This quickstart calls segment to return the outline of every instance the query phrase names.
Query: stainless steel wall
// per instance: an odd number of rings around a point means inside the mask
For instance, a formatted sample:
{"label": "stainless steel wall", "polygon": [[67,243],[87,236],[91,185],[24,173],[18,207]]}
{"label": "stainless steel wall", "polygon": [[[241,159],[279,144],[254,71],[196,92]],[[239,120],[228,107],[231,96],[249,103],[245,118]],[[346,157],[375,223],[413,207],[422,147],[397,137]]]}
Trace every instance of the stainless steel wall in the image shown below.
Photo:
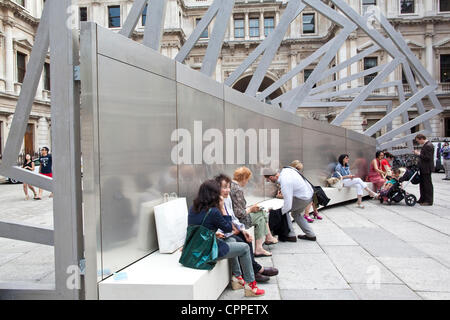
{"label": "stainless steel wall", "polygon": [[[279,168],[286,166],[296,159],[304,163],[304,173],[313,183],[323,185],[340,153],[350,153],[353,165],[368,164],[375,151],[375,140],[344,129],[315,121],[304,119],[262,103],[212,80],[186,66],[164,57],[150,49],[94,24],[90,24],[82,30],[81,51],[83,112],[82,121],[84,125],[82,148],[85,161],[84,173],[88,188],[84,190],[85,201],[84,216],[96,216],[89,221],[97,221],[85,226],[86,239],[96,244],[88,243],[86,249],[93,251],[86,256],[97,257],[89,261],[90,269],[95,268],[99,280],[141,258],[157,249],[156,233],[150,207],[163,201],[164,193],[177,192],[179,196],[186,197],[190,207],[201,182],[223,172],[231,176],[236,168],[246,164],[252,171],[253,177],[246,189],[246,198],[251,202],[273,197],[274,185],[265,183],[260,171],[264,166],[261,162],[259,145],[256,163],[249,163],[250,157],[247,138],[244,163],[227,164],[226,143],[226,129],[254,130],[258,133],[265,128],[270,147],[270,129],[276,129],[279,133],[278,147],[279,159],[273,165]],[[208,164],[199,158],[213,141],[204,141],[204,136],[210,128],[222,133],[222,146],[216,145],[223,153],[222,162]],[[186,129],[190,134],[190,152],[191,163],[176,163],[185,153],[173,152],[177,142],[172,140],[174,132],[176,139],[180,137],[174,129]],[[142,244],[142,234],[148,235],[146,245]],[[234,150],[235,162],[238,150],[235,142]]]}

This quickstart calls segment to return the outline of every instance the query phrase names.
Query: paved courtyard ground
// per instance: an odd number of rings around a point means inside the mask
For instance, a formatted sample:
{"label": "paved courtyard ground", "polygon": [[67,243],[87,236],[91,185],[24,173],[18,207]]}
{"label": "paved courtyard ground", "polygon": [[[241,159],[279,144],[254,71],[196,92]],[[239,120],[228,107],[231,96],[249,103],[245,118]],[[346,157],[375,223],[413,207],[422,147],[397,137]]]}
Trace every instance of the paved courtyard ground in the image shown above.
{"label": "paved courtyard ground", "polygon": [[[317,235],[317,242],[301,241],[294,243],[278,243],[267,248],[273,253],[273,257],[257,259],[262,265],[278,267],[280,275],[259,286],[267,291],[262,299],[450,299],[450,181],[443,181],[444,174],[434,174],[435,204],[431,207],[407,207],[404,202],[393,206],[381,205],[377,200],[365,200],[366,209],[356,208],[355,203],[335,206],[321,211],[323,221],[315,221],[312,225]],[[54,281],[53,265],[54,261],[52,247],[0,238],[0,288],[2,282],[44,283],[48,284]],[[5,221],[19,221],[47,226],[52,226],[52,201],[46,192],[42,201],[24,200],[22,185],[2,184],[0,180],[0,220]],[[243,292],[227,289],[219,299],[243,299]],[[409,186],[408,191],[419,196],[418,186]]]}

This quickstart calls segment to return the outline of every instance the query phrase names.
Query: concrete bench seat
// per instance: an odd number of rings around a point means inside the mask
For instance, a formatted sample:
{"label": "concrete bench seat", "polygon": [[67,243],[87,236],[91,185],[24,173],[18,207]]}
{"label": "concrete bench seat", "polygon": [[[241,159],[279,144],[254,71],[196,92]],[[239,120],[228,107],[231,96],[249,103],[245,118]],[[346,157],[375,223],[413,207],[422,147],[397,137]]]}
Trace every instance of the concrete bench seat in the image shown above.
{"label": "concrete bench seat", "polygon": [[104,280],[99,283],[99,299],[104,300],[192,300],[213,300],[217,299],[227,286],[230,280],[230,268],[228,259],[219,261],[212,270],[197,270],[185,267],[178,262],[182,252],[178,250],[174,253],[170,254],[162,254],[157,251],[125,268],[120,272]]}

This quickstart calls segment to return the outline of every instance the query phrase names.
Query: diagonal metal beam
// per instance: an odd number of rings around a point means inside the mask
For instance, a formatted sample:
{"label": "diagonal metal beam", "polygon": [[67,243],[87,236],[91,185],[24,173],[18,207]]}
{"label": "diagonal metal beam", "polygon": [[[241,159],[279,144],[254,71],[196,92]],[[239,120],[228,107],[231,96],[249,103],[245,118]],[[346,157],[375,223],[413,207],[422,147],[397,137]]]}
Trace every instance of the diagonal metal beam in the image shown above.
{"label": "diagonal metal beam", "polygon": [[427,133],[426,132],[426,130],[421,130],[421,131],[411,134],[411,133],[405,136],[404,137],[389,141],[389,142],[379,144],[379,146],[378,146],[380,150],[388,149],[398,145],[401,144],[410,142],[414,140],[416,135],[420,133],[423,134]]}
{"label": "diagonal metal beam", "polygon": [[341,125],[344,120],[359,106],[361,102],[365,100],[376,87],[380,83],[391,73],[394,71],[401,62],[401,59],[396,58],[385,67],[383,71],[379,73],[353,101],[332,121],[332,125]]}
{"label": "diagonal metal beam", "polygon": [[[256,49],[250,53],[250,54],[244,61],[224,82],[225,85],[231,87],[233,84],[252,64],[268,47],[272,46],[272,44],[277,42],[277,38],[284,38],[287,28],[292,21],[301,13],[306,6],[298,0],[290,0],[288,6],[296,6],[295,14],[293,16],[286,10],[281,19],[279,23],[266,39],[264,39],[262,43],[258,45]],[[288,19],[287,13],[292,18]]]}
{"label": "diagonal metal beam", "polygon": [[159,52],[160,51],[161,39],[163,34],[164,28],[164,22],[167,4],[167,0],[149,0],[147,11],[147,16],[145,28],[144,33],[143,44]]}
{"label": "diagonal metal beam", "polygon": [[0,221],[0,237],[29,242],[53,246],[54,242],[53,235],[53,230],[50,228],[34,225],[22,223],[18,224],[12,222]]}
{"label": "diagonal metal beam", "polygon": [[389,123],[392,123],[393,119],[403,113],[416,104],[418,100],[422,99],[426,96],[431,92],[436,89],[436,86],[428,86],[404,102],[394,110],[389,113],[372,126],[363,133],[368,136],[372,136],[375,133],[380,129]]}
{"label": "diagonal metal beam", "polygon": [[138,22],[148,2],[148,0],[135,0],[132,7],[122,28],[119,33],[120,34],[128,38],[130,38],[132,34],[135,29]]}
{"label": "diagonal metal beam", "polygon": [[[290,0],[286,8],[281,20],[279,24],[278,36],[272,37],[270,44],[265,50],[263,55],[246,89],[245,94],[255,97],[262,82],[263,81],[268,69],[269,68],[288,29],[290,24],[296,17],[306,6],[299,0]],[[299,9],[303,7],[303,9]]]}
{"label": "diagonal metal beam", "polygon": [[207,28],[220,9],[222,4],[222,0],[215,0],[209,8],[196,27],[192,33],[178,53],[175,58],[176,61],[183,63],[199,39],[204,30]]}
{"label": "diagonal metal beam", "polygon": [[214,25],[214,28],[211,34],[210,40],[208,44],[207,50],[202,62],[202,66],[200,71],[208,76],[212,76],[216,68],[218,58],[220,54],[223,42],[227,28],[234,5],[235,0],[222,0],[221,8],[217,14]]}
{"label": "diagonal metal beam", "polygon": [[262,92],[255,97],[259,100],[262,101],[271,94],[278,89],[288,81],[294,77],[304,69],[316,60],[322,56],[325,52],[329,50],[335,41],[333,38],[320,48],[305,59],[303,60],[295,67],[290,71],[284,75],[279,79]]}

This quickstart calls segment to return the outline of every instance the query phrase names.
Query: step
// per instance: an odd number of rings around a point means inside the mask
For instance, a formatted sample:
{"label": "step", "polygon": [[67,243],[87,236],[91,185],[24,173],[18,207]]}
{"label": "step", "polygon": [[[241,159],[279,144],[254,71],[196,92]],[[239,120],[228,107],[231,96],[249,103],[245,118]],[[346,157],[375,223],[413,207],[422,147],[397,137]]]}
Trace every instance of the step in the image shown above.
{"label": "step", "polygon": [[213,300],[217,299],[228,285],[230,280],[230,268],[228,259],[219,261],[212,270],[197,270],[185,267],[178,263],[181,254],[179,250],[171,254],[162,254],[158,251],[136,262],[124,269],[120,272],[104,280],[99,283],[99,300],[114,300],[116,299],[125,300]]}

